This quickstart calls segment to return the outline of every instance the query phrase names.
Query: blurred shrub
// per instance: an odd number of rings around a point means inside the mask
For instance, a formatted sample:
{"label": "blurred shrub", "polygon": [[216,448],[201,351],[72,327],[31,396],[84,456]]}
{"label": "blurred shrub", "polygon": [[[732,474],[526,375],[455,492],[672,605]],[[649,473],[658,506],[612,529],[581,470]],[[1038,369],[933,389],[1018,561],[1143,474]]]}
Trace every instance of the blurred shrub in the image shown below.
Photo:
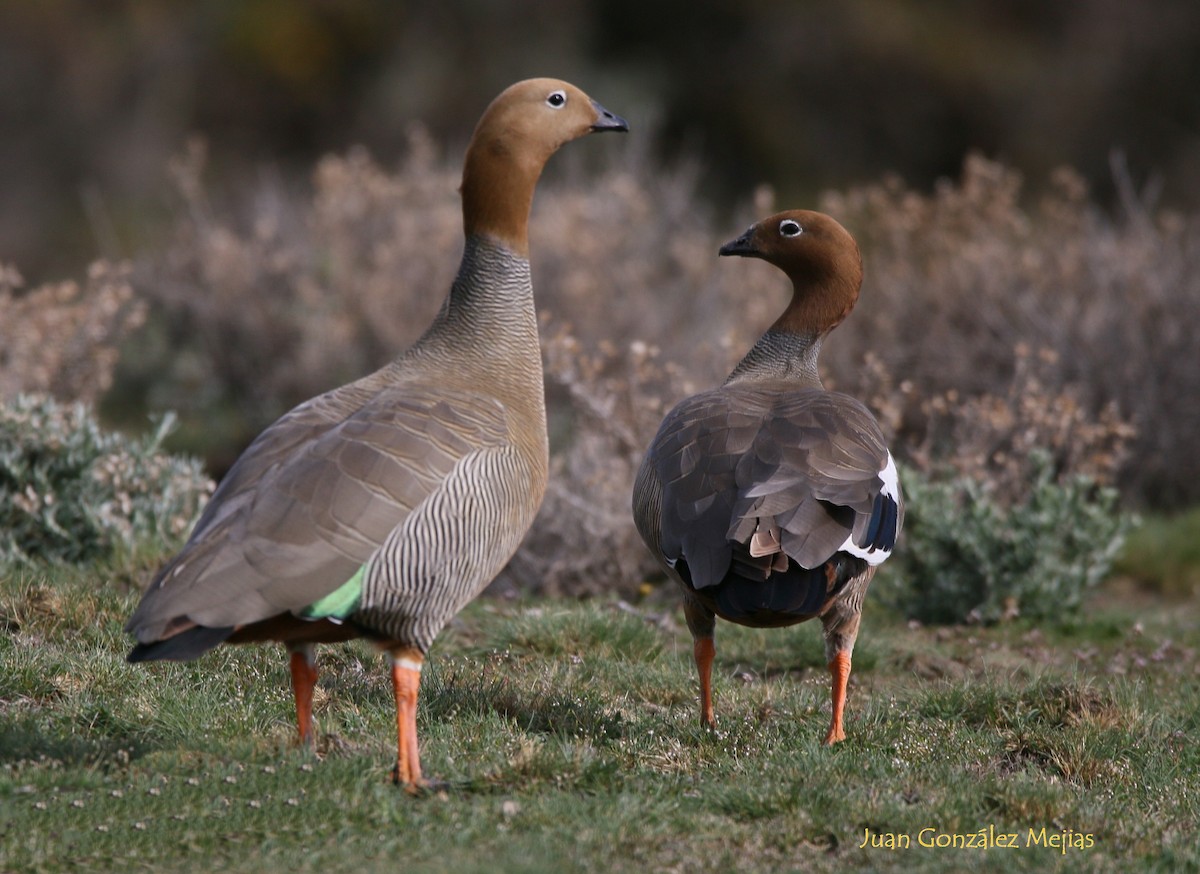
{"label": "blurred shrub", "polygon": [[882,597],[910,617],[926,622],[992,622],[1022,616],[1039,620],[1061,620],[1078,611],[1087,592],[1107,576],[1131,526],[1131,517],[1118,508],[1118,492],[1111,484],[1125,460],[1135,430],[1110,408],[1093,419],[1070,393],[1048,390],[1041,375],[1057,368],[1057,356],[1047,352],[1034,356],[1023,346],[1016,349],[1014,375],[1003,394],[960,399],[954,391],[923,401],[925,434],[900,441],[897,448],[907,461],[901,468],[907,511],[902,543],[888,566],[891,575],[881,579]]}
{"label": "blurred shrub", "polygon": [[[204,187],[205,152],[196,142],[171,168],[181,203],[169,250],[140,264],[134,282],[151,307],[149,328],[127,346],[122,366],[127,385],[144,385],[151,408],[177,408],[190,433],[189,447],[204,448],[218,470],[276,416],[303,399],[383,364],[416,339],[436,313],[454,276],[461,245],[460,164],[444,159],[421,129],[412,130],[409,149],[397,170],[385,171],[362,150],[325,158],[315,170],[312,200],[299,202],[270,178],[239,209],[215,210]],[[634,586],[657,568],[636,536],[629,513],[629,489],[643,448],[671,400],[718,379],[771,315],[771,298],[784,299],[763,272],[761,293],[745,304],[721,288],[710,268],[720,241],[695,189],[692,169],[683,165],[664,172],[638,151],[586,180],[568,152],[556,159],[539,191],[531,229],[535,289],[543,317],[554,474],[540,518],[501,583],[554,594]],[[664,344],[698,359],[688,377],[651,343],[631,340],[639,334],[660,335]],[[738,309],[758,319],[731,318],[716,332],[713,313]],[[670,301],[688,301],[673,311]]]}
{"label": "blurred shrub", "polygon": [[21,294],[22,278],[15,268],[0,264],[0,400],[14,397],[21,392],[45,392],[64,400],[81,400],[92,404],[111,386],[120,343],[144,321],[146,303],[135,299],[128,279],[130,266],[98,262],[92,265],[85,285],[73,282],[45,285]]}
{"label": "blurred shrub", "polygon": [[395,175],[385,173],[361,151],[323,160],[315,170],[312,202],[300,207],[273,180],[254,193],[245,221],[213,209],[201,181],[206,159],[203,143],[194,141],[170,168],[182,203],[167,251],[143,260],[133,278],[139,292],[150,304],[150,329],[128,347],[122,370],[125,380],[141,386],[152,409],[177,409],[194,446],[224,467],[251,438],[284,411],[322,390],[348,381],[378,366],[417,337],[436,311],[454,274],[453,251],[461,232],[454,180],[436,161],[429,142],[417,132],[405,164]]}
{"label": "blurred shrub", "polygon": [[[1071,399],[1090,417],[1115,408],[1138,428],[1130,450],[1138,462],[1121,469],[1119,485],[1127,496],[1144,505],[1164,507],[1200,501],[1200,455],[1194,451],[1194,434],[1200,431],[1200,404],[1178,404],[1178,398],[1200,397],[1200,264],[1200,215],[1155,214],[1136,196],[1118,161],[1113,174],[1123,194],[1123,215],[1115,221],[1094,205],[1082,180],[1068,169],[1054,175],[1052,192],[1030,208],[1021,201],[1022,179],[1012,169],[971,155],[957,184],[946,181],[928,196],[909,190],[898,179],[822,197],[822,207],[845,222],[863,246],[866,270],[862,303],[829,345],[825,360],[834,374],[853,373],[865,350],[877,355],[889,371],[911,385],[910,399],[953,393],[960,400],[999,390],[1017,367],[1013,349],[1051,350],[1057,360],[1041,374],[1048,390],[1070,389]],[[900,426],[922,433],[924,411],[910,406]]]}
{"label": "blurred shrub", "polygon": [[[956,388],[920,400],[918,426],[902,429],[895,439],[897,450],[917,472],[933,478],[970,478],[985,484],[990,496],[1004,506],[1014,505],[1029,497],[1033,483],[1045,474],[1054,482],[1080,476],[1105,487],[1111,487],[1128,462],[1137,431],[1110,403],[1093,416],[1079,399],[1077,387],[1054,389],[1048,384],[1060,366],[1058,354],[1045,348],[1036,353],[1022,343],[1012,353],[1012,374],[1004,391],[965,397]],[[895,409],[876,389],[876,403],[882,410]]]}
{"label": "blurred shrub", "polygon": [[135,440],[101,430],[84,403],[61,404],[46,396],[22,395],[0,404],[0,561],[50,560],[79,563],[103,557],[120,548],[151,542],[179,544],[213,488],[197,461],[169,456],[161,451],[161,443],[174,421],[165,416],[152,434]]}
{"label": "blurred shrub", "polygon": [[965,475],[934,481],[904,466],[902,480],[908,511],[902,545],[894,559],[902,581],[899,590],[885,590],[884,597],[909,617],[930,623],[993,622],[1023,616],[1030,619],[1060,621],[1078,612],[1085,594],[1106,577],[1130,527],[1130,518],[1119,511],[1117,490],[1099,486],[1087,476],[1073,475],[1056,481],[1051,454],[1035,449],[1027,459],[1035,475],[1016,502],[1003,504],[985,482]]}

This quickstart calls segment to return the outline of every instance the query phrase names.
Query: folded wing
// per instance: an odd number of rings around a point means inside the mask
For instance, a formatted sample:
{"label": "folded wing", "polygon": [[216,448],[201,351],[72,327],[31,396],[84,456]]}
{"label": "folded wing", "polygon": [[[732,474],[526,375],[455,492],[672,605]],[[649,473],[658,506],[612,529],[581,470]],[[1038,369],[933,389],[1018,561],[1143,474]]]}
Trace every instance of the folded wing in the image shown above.
{"label": "folded wing", "polygon": [[[154,581],[127,626],[143,643],[195,625],[224,626],[246,625],[284,612],[299,612],[344,584],[418,505],[435,493],[462,459],[482,449],[503,445],[509,439],[505,412],[498,401],[485,396],[409,383],[386,389],[339,422],[303,422],[304,449],[272,459],[248,452],[232,473],[236,486],[214,496],[222,503],[206,512],[188,544]],[[270,433],[290,420],[286,416],[255,442],[264,446],[294,445],[287,435]]]}
{"label": "folded wing", "polygon": [[839,393],[803,389],[782,391],[767,385],[751,387],[728,386],[688,398],[668,415],[650,449],[642,479],[653,478],[661,492],[657,508],[658,545],[667,563],[685,561],[696,589],[719,584],[727,574],[734,551],[743,545],[747,555],[769,556],[779,550],[806,570],[819,567],[842,551],[877,565],[891,552],[903,520],[894,466],[876,421],[860,402]]}

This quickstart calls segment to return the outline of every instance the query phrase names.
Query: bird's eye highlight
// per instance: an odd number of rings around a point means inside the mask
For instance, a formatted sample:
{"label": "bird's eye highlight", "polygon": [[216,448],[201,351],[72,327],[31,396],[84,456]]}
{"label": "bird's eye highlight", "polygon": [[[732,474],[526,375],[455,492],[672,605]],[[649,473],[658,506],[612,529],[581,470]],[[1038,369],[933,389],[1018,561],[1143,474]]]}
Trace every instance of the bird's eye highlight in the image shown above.
{"label": "bird's eye highlight", "polygon": [[785,237],[794,237],[798,236],[803,232],[803,228],[796,221],[788,219],[781,222],[779,226],[779,232]]}
{"label": "bird's eye highlight", "polygon": [[561,90],[555,90],[546,99],[546,103],[551,107],[557,109],[562,107],[566,104],[567,100],[565,92]]}

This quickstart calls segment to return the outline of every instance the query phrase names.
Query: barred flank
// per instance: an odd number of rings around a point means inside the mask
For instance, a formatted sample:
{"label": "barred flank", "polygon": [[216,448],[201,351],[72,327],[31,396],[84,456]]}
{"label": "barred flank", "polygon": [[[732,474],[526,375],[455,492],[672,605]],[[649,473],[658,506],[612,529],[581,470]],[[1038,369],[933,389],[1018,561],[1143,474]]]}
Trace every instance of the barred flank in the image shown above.
{"label": "barred flank", "polygon": [[426,652],[445,623],[483,590],[517,550],[528,523],[515,508],[528,506],[531,496],[522,484],[530,482],[530,473],[517,453],[509,447],[477,451],[465,457],[434,493],[415,510],[406,523],[391,534],[368,564],[362,607],[353,620],[387,637],[402,640]]}

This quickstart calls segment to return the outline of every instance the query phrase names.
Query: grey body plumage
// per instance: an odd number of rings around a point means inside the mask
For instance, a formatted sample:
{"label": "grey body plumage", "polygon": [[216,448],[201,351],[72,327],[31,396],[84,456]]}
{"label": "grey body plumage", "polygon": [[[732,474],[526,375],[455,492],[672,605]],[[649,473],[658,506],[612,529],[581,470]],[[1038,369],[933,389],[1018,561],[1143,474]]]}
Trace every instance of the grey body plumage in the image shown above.
{"label": "grey body plumage", "polygon": [[369,376],[306,402],[262,433],[226,477],[183,551],[161,571],[126,627],[143,643],[157,641],[180,616],[204,628],[246,626],[287,611],[296,615],[365,568],[360,609],[341,617],[372,637],[398,640],[425,652],[443,624],[495,576],[511,556],[535,514],[544,489],[547,449],[540,363],[528,262],[486,239],[471,238],[447,304],[426,334],[400,358]]}

